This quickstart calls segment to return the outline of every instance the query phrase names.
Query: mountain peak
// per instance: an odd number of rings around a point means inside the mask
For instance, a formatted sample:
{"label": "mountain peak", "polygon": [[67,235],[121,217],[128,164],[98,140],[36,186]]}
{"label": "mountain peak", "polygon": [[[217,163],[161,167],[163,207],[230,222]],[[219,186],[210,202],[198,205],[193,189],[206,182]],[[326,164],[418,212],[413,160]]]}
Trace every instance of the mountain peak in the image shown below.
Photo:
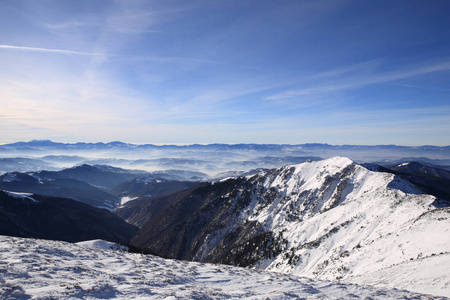
{"label": "mountain peak", "polygon": [[50,140],[46,139],[47,140],[38,140],[34,139],[32,140],[28,143],[33,144],[53,144],[54,142]]}

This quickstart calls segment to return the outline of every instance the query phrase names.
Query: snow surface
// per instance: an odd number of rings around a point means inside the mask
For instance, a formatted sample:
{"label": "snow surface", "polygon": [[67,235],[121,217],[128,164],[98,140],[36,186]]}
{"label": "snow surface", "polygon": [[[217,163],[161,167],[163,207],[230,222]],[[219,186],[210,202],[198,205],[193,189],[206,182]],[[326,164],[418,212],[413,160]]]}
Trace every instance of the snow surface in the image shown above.
{"label": "snow surface", "polygon": [[162,259],[154,256],[99,249],[87,248],[64,242],[19,238],[0,236],[0,299],[179,299],[445,299],[396,289],[383,289],[311,279],[228,266]]}
{"label": "snow surface", "polygon": [[125,197],[121,197],[120,205],[122,206],[126,203],[133,200],[137,199],[139,197],[135,197],[123,196]]}
{"label": "snow surface", "polygon": [[409,165],[409,161],[408,163],[402,163],[398,165],[398,167],[407,166]]}
{"label": "snow surface", "polygon": [[13,197],[13,198],[22,199],[26,199],[30,200],[35,203],[38,203],[39,201],[31,197],[34,194],[30,193],[18,192],[4,191],[7,195]]}
{"label": "snow surface", "polygon": [[115,243],[99,239],[95,239],[97,240],[92,240],[84,241],[76,243],[78,245],[84,247],[96,249],[111,250],[129,251],[129,247],[125,246]]}

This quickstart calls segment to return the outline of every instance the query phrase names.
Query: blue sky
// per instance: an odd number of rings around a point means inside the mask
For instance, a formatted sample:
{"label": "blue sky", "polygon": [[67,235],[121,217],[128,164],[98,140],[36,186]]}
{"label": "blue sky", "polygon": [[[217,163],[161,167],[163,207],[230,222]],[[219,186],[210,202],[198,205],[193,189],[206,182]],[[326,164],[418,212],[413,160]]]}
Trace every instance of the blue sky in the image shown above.
{"label": "blue sky", "polygon": [[344,0],[314,1],[100,1],[1,0],[0,6],[0,143],[37,139],[49,139],[62,142],[105,142],[117,140],[134,143],[186,144],[193,143],[278,143],[295,144],[315,142],[335,144],[349,144],[450,145],[450,1],[348,1]]}

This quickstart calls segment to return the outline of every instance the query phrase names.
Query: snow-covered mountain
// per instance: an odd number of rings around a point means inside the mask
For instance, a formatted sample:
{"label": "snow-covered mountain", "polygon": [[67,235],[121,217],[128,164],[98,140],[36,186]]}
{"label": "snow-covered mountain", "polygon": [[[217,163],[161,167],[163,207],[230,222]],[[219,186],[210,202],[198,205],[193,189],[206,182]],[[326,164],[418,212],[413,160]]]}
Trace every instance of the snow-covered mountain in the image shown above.
{"label": "snow-covered mountain", "polygon": [[171,204],[149,220],[133,240],[134,245],[152,253],[168,257],[208,262],[224,263],[322,279],[373,284],[384,287],[395,287],[439,295],[450,295],[450,276],[446,266],[450,265],[450,208],[439,205],[434,196],[427,195],[410,183],[399,178],[395,174],[372,171],[344,157],[335,157],[323,161],[309,162],[267,171],[244,178],[234,178],[214,183],[203,184],[190,190],[160,199]]}
{"label": "snow-covered mountain", "polygon": [[[0,299],[7,299],[419,299],[445,299],[440,297],[419,294],[397,289],[384,289],[310,279],[215,264],[205,264],[162,259],[154,256],[99,249],[107,243],[90,242],[79,245],[62,242],[27,239],[0,236]],[[92,245],[98,249],[91,249]]]}

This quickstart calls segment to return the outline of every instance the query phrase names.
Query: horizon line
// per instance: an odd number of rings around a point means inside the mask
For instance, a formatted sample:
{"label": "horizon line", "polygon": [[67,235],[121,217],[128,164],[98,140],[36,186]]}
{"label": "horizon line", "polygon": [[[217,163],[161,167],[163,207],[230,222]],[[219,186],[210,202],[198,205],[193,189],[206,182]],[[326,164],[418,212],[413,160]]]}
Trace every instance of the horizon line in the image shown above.
{"label": "horizon line", "polygon": [[34,142],[49,142],[55,144],[75,145],[76,144],[106,144],[119,143],[128,145],[141,146],[145,145],[162,146],[192,146],[199,145],[203,146],[218,145],[268,145],[291,146],[314,145],[340,146],[365,146],[369,147],[386,146],[407,147],[411,148],[418,147],[436,147],[443,148],[450,147],[450,145],[445,145],[441,146],[428,144],[422,145],[409,145],[387,144],[332,144],[320,142],[313,142],[292,144],[288,143],[255,143],[251,142],[229,143],[222,143],[218,142],[208,143],[146,143],[126,142],[118,141],[118,140],[107,142],[56,142],[49,139],[45,139],[41,140],[34,139],[29,141],[24,141],[8,142],[0,144],[0,146],[10,145],[18,143],[26,143],[26,144]]}

